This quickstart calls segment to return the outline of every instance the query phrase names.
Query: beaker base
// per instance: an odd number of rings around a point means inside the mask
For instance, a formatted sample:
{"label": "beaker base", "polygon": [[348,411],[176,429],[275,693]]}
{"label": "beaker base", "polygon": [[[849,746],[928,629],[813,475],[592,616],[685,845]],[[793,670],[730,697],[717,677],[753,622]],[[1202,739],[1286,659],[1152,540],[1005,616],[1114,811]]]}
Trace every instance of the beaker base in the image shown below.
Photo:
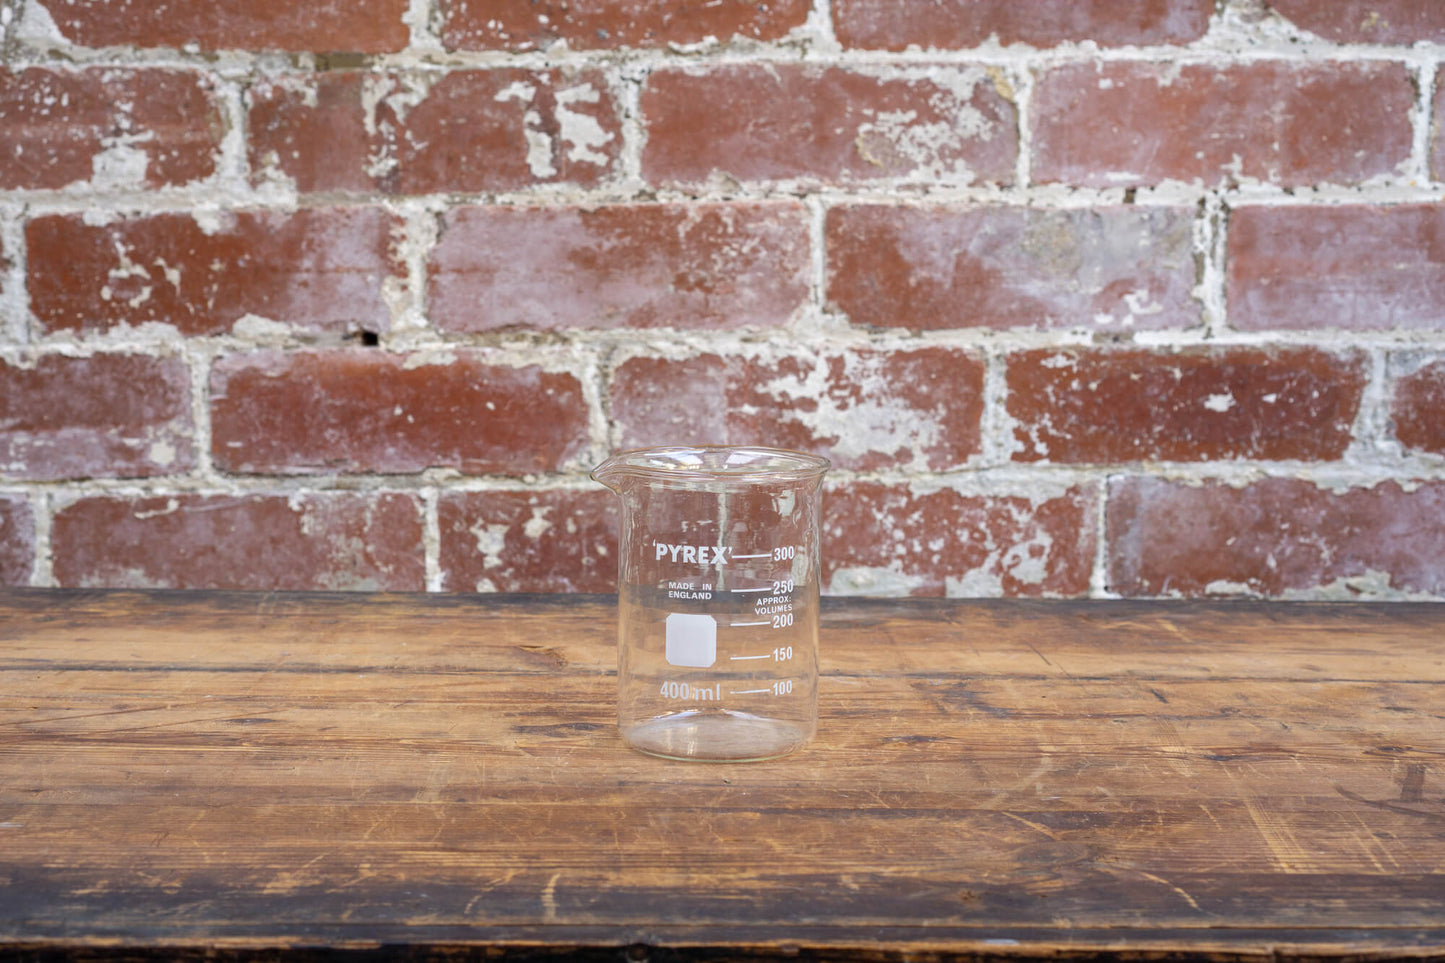
{"label": "beaker base", "polygon": [[762,761],[783,756],[803,746],[811,733],[796,723],[728,710],[718,709],[675,713],[646,720],[622,729],[623,738],[631,747],[647,754],[669,759],[688,761],[736,762]]}

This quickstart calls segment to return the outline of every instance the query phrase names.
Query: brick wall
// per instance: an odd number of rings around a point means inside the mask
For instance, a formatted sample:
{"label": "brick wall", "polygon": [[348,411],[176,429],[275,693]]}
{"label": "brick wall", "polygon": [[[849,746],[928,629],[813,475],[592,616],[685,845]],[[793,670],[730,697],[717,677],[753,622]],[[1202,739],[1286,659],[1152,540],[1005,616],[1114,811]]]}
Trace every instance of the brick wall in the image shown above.
{"label": "brick wall", "polygon": [[834,459],[824,532],[827,587],[834,593],[1445,598],[1445,5],[1426,0],[1119,0],[733,0],[663,4],[629,0],[0,0],[0,583],[41,585],[606,592],[614,581],[613,505],[585,474],[612,447],[671,442],[770,443],[816,450]]}

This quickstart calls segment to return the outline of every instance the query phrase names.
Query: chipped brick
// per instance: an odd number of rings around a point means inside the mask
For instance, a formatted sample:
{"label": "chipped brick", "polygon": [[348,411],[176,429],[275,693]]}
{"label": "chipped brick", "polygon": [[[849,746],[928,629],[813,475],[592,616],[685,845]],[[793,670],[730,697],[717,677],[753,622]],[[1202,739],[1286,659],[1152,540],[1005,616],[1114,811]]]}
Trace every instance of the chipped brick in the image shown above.
{"label": "chipped brick", "polygon": [[737,38],[768,41],[780,39],[806,22],[811,5],[807,0],[773,0],[757,3],[712,3],[690,4],[659,3],[654,0],[572,0],[568,2],[537,2],[533,0],[440,0],[442,42],[448,49],[521,51],[542,50],[562,41],[572,50],[658,47],[695,44],[712,39],[724,42]]}
{"label": "chipped brick", "polygon": [[403,20],[408,0],[314,0],[300,5],[289,0],[128,0],[124,4],[96,3],[50,3],[46,6],[58,30],[73,43],[85,46],[196,47],[202,50],[264,50],[384,53],[400,51],[408,44],[409,32]]}
{"label": "chipped brick", "polygon": [[21,495],[0,495],[0,586],[24,586],[30,584],[35,558],[35,535],[34,512],[27,498]]}
{"label": "chipped brick", "polygon": [[1126,596],[1252,594],[1276,597],[1293,593],[1337,597],[1383,597],[1403,593],[1445,594],[1445,482],[1423,482],[1406,488],[1394,481],[1335,493],[1300,479],[1270,478],[1239,488],[1215,482],[1197,486],[1148,478],[1127,478],[1111,483],[1107,516],[1110,589]]}
{"label": "chipped brick", "polygon": [[1014,460],[1102,464],[1143,461],[1288,460],[1339,459],[1348,445],[1367,376],[1366,360],[1356,352],[1337,355],[1311,348],[1198,348],[1175,351],[1042,349],[1013,353],[1007,358],[1008,413],[1016,421]]}
{"label": "chipped brick", "polygon": [[278,171],[303,191],[378,191],[395,194],[508,191],[546,182],[594,186],[616,171],[622,141],[619,108],[604,74],[591,68],[573,71],[499,68],[487,70],[456,69],[445,73],[332,71],[324,74],[272,78],[256,83],[248,93],[251,164],[264,177]]}
{"label": "chipped brick", "polygon": [[1132,62],[1071,64],[1051,69],[1040,78],[1036,92],[1033,176],[1038,182],[1103,187],[1145,186],[1171,180],[1215,185],[1254,180],[1286,187],[1324,183],[1355,184],[1376,176],[1393,174],[1410,155],[1415,91],[1406,66],[1390,62],[1340,63],[1261,62],[1227,66]]}
{"label": "chipped brick", "polygon": [[421,591],[425,584],[421,504],[415,494],[313,492],[301,494],[98,496],[81,498],[57,510],[52,529],[55,580],[62,587],[274,590]]}
{"label": "chipped brick", "polygon": [[1391,413],[1396,438],[1409,449],[1445,455],[1445,361],[1435,361],[1397,379]]}
{"label": "chipped brick", "polygon": [[962,49],[980,46],[993,39],[1001,45],[1022,44],[1046,48],[1068,42],[1090,42],[1104,47],[1190,43],[1204,35],[1215,5],[1213,0],[1126,0],[1107,3],[1081,3],[1076,0],[972,0],[968,2],[941,3],[936,0],[833,0],[831,10],[836,35],[844,47],[901,51],[912,45],[925,49]]}
{"label": "chipped brick", "polygon": [[1296,26],[1332,42],[1356,44],[1394,44],[1406,46],[1421,42],[1445,43],[1445,8],[1433,0],[1332,0],[1328,3],[1320,3],[1315,0],[1269,0],[1269,6]]}
{"label": "chipped brick", "polygon": [[449,591],[556,592],[615,592],[617,588],[617,544],[618,514],[615,496],[600,488],[591,490],[444,492],[438,502],[442,587]]}
{"label": "chipped brick", "polygon": [[931,347],[896,351],[865,349],[819,356],[795,355],[773,361],[706,354],[679,361],[638,357],[619,364],[612,379],[610,411],[620,430],[623,448],[673,444],[760,444],[815,452],[831,459],[837,467],[864,470],[899,467],[944,470],[961,466],[979,451],[983,396],[983,363],[976,354],[955,348]]}
{"label": "chipped brick", "polygon": [[223,357],[211,373],[213,460],[223,470],[242,473],[419,472],[432,467],[453,468],[468,474],[496,473],[513,475],[560,470],[586,445],[588,415],[580,384],[572,374],[548,373],[535,366],[513,367],[486,364],[473,355],[403,355],[363,349],[293,352],[266,351]]}
{"label": "chipped brick", "polygon": [[1350,205],[1321,207],[1241,207],[1230,214],[1228,237],[1227,294],[1230,325],[1246,330],[1395,329],[1445,329],[1445,210],[1435,203],[1391,206]]}
{"label": "chipped brick", "polygon": [[482,331],[512,327],[552,330],[625,327],[732,328],[751,326],[775,328],[785,324],[807,299],[810,262],[806,209],[792,202],[747,204],[652,204],[591,207],[467,207],[445,214],[440,239],[431,259],[430,311],[439,328],[455,331]]}
{"label": "chipped brick", "polygon": [[188,367],[177,359],[128,354],[98,354],[88,357],[41,356],[32,366],[0,362],[0,476],[38,481],[100,477],[142,477],[184,472],[194,467]]}
{"label": "chipped brick", "polygon": [[58,189],[90,181],[102,186],[159,187],[189,184],[215,174],[225,124],[212,79],[195,71],[159,67],[58,69],[33,67],[19,70],[0,69],[0,189]]}
{"label": "chipped brick", "polygon": [[854,482],[827,492],[822,535],[823,578],[829,594],[947,595],[969,597],[1086,596],[1095,549],[1093,494],[1086,488],[1072,488],[1055,497],[1033,499],[1016,496],[962,494],[953,490],[917,491],[908,486],[869,482]]}
{"label": "chipped brick", "polygon": [[1201,308],[1192,293],[1196,281],[1192,242],[1193,212],[1180,208],[1119,207],[1058,211],[1011,207],[923,208],[886,205],[850,205],[832,208],[827,214],[828,298],[856,324],[923,329],[975,327],[1052,329],[1074,327],[1109,330],[1176,328],[1200,324]]}
{"label": "chipped brick", "polygon": [[382,293],[385,282],[404,279],[405,268],[393,250],[393,234],[401,229],[399,219],[377,208],[316,208],[287,213],[264,211],[230,212],[216,216],[217,224],[203,224],[190,214],[176,213],[122,219],[100,226],[87,224],[82,214],[40,216],[27,223],[28,282],[33,312],[45,330],[93,331],[152,322],[171,324],[184,335],[225,334],[249,314],[312,331],[386,331],[390,325],[390,312]]}
{"label": "chipped brick", "polygon": [[1018,146],[1016,110],[1005,83],[983,67],[930,66],[883,71],[787,64],[741,64],[702,69],[670,68],[653,71],[643,90],[641,108],[647,138],[643,156],[643,176],[653,183],[702,183],[717,177],[748,181],[799,179],[827,184],[862,183],[884,178],[916,179],[939,183],[1012,183]]}

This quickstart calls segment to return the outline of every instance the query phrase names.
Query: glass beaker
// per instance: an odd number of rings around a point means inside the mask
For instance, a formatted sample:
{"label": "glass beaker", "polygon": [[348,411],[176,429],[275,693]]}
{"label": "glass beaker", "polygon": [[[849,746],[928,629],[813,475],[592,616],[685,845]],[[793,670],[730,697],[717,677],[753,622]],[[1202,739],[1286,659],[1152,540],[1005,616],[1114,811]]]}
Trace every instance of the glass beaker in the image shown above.
{"label": "glass beaker", "polygon": [[822,478],[830,466],[825,457],[764,447],[664,447],[617,452],[592,471],[592,477],[619,495],[623,506],[619,544],[619,726],[625,742],[642,752],[674,759],[732,761],[768,759],[785,754],[806,743],[816,729],[819,574],[819,512]]}

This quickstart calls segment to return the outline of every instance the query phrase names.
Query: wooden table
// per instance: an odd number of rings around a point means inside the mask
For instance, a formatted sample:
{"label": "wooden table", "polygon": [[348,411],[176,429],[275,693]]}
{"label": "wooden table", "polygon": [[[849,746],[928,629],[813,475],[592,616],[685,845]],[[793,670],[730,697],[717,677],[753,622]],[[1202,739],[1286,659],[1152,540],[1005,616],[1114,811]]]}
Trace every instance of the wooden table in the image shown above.
{"label": "wooden table", "polygon": [[667,763],[624,749],[614,727],[613,603],[607,598],[112,593],[21,590],[0,594],[0,958],[220,958],[453,957],[486,945],[488,953],[642,960],[758,956],[893,959],[987,956],[1195,955],[1229,958],[1445,955],[1445,606],[1067,602],[827,601],[819,739],[799,754],[766,764]]}

